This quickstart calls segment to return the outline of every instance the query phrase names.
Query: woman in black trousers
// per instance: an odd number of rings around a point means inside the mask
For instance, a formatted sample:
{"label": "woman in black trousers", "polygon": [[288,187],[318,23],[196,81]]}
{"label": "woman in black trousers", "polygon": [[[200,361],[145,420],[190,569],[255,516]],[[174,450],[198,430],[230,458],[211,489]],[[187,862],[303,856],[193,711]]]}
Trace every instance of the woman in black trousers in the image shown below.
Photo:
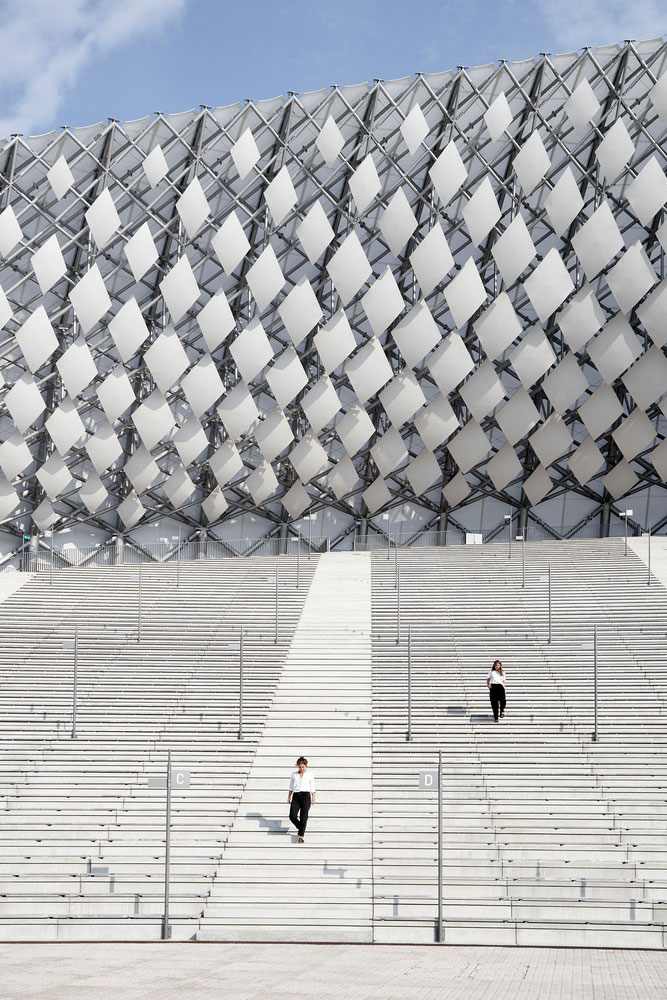
{"label": "woman in black trousers", "polygon": [[501,660],[495,660],[491,669],[487,677],[487,686],[489,690],[490,699],[495,723],[498,723],[499,717],[503,719],[506,702],[506,680]]}
{"label": "woman in black trousers", "polygon": [[302,756],[296,761],[297,769],[292,772],[288,796],[288,802],[290,806],[290,821],[298,829],[298,843],[303,845],[310,806],[315,803],[315,782],[313,773],[307,772],[308,760]]}

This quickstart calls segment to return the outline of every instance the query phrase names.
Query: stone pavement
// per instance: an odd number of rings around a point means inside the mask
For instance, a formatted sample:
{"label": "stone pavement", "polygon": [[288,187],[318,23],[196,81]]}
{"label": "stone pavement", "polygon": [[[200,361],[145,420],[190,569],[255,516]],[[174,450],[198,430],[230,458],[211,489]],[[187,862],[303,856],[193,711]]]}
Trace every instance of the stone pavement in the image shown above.
{"label": "stone pavement", "polygon": [[662,1000],[667,997],[667,953],[654,951],[528,948],[341,945],[92,943],[34,944],[0,944],[0,997],[4,1000],[273,1000],[511,1000]]}

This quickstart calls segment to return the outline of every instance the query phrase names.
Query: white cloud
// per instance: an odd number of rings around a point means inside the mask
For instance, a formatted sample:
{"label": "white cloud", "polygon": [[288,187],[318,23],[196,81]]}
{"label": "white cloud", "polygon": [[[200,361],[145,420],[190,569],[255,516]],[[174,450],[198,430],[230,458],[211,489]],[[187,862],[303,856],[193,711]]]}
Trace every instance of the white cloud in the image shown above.
{"label": "white cloud", "polygon": [[555,41],[561,46],[575,49],[588,45],[593,46],[623,41],[629,38],[640,40],[661,36],[667,28],[667,17],[662,0],[538,0],[538,6],[552,30]]}
{"label": "white cloud", "polygon": [[189,0],[35,0],[4,0],[0,5],[0,91],[3,109],[0,118],[0,137],[17,132],[27,134],[51,126],[67,92],[74,86],[84,70],[95,60],[124,45],[159,29],[182,13]]}

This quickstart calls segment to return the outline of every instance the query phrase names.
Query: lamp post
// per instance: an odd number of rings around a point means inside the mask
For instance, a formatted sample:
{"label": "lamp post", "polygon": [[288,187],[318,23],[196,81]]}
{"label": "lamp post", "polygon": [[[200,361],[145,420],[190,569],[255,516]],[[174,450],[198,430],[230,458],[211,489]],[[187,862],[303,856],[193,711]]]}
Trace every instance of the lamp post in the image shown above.
{"label": "lamp post", "polygon": [[31,535],[27,534],[24,531],[23,535],[22,546],[21,571],[26,572],[26,562],[25,553],[26,549],[25,542],[31,540]]}
{"label": "lamp post", "polygon": [[508,558],[511,559],[512,547],[512,526],[511,528],[512,514],[504,514],[504,520],[508,527]]}
{"label": "lamp post", "polygon": [[181,551],[181,526],[179,523],[178,536],[177,563],[177,588],[181,587],[180,586],[180,573]]}
{"label": "lamp post", "polygon": [[399,572],[398,553],[398,542],[396,536],[394,539],[395,565],[395,590],[398,586],[398,576]]}
{"label": "lamp post", "polygon": [[624,520],[625,524],[625,538],[624,555],[627,556],[628,552],[628,518],[633,515],[633,509],[627,509],[619,513],[619,516]]}
{"label": "lamp post", "polygon": [[647,579],[647,583],[650,587],[651,583],[651,537],[652,527],[649,523],[648,530],[648,555],[647,564],[648,568]]}

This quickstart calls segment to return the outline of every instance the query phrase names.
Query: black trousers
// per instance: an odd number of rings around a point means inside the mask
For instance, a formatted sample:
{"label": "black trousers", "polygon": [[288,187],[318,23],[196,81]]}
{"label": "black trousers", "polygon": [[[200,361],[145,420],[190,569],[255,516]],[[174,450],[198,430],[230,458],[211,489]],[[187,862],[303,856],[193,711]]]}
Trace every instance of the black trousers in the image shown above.
{"label": "black trousers", "polygon": [[501,684],[491,684],[489,689],[490,699],[494,717],[495,720],[498,720],[499,714],[504,712],[506,703],[506,694],[504,686]]}
{"label": "black trousers", "polygon": [[303,837],[306,829],[309,811],[311,804],[311,792],[294,792],[292,796],[289,818],[292,824],[297,828],[299,837]]}

